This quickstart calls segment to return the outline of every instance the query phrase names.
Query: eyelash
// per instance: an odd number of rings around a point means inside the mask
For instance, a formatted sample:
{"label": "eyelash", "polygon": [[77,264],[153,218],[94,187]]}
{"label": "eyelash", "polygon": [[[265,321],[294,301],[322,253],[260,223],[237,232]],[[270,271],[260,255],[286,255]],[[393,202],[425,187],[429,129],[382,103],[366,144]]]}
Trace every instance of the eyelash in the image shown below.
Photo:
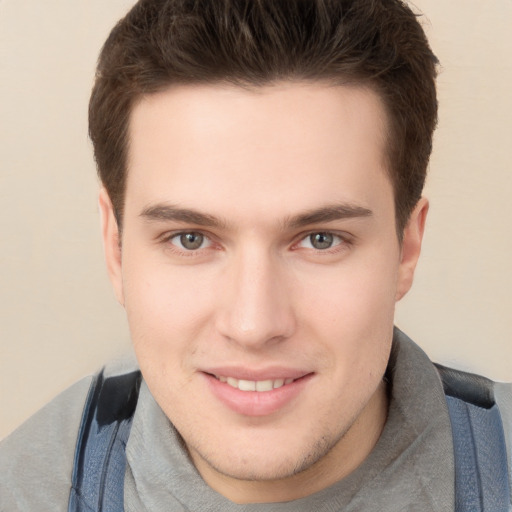
{"label": "eyelash", "polygon": [[[347,234],[330,231],[317,230],[319,231],[311,231],[305,234],[302,234],[298,242],[294,244],[293,248],[300,248],[299,245],[305,242],[309,243],[310,247],[304,247],[320,254],[334,254],[352,245],[352,239]],[[321,235],[325,237],[332,237],[333,241],[333,245],[324,249],[320,249],[313,247],[312,237],[316,235]]]}
{"label": "eyelash", "polygon": [[[161,238],[161,242],[171,247],[172,250],[182,256],[191,257],[197,256],[203,249],[208,249],[216,244],[212,236],[201,231],[190,230],[188,231],[181,231],[168,233]],[[314,251],[319,254],[334,254],[353,245],[352,237],[345,233],[341,233],[332,231],[315,230],[300,234],[297,241],[292,244],[291,250],[300,250],[299,245],[315,235],[331,236],[339,241],[334,245],[324,249],[317,249],[313,247],[306,247],[305,249]],[[190,249],[182,248],[172,242],[172,240],[185,235],[198,235],[204,237],[204,241],[208,242],[207,247],[200,247],[196,249]]]}
{"label": "eyelash", "polygon": [[[162,237],[161,242],[171,248],[171,250],[182,256],[191,257],[198,255],[201,250],[211,247],[214,243],[212,236],[211,236],[200,231],[191,230],[187,231],[183,231],[168,233]],[[208,247],[200,247],[196,249],[188,249],[180,247],[176,243],[172,243],[172,240],[186,235],[198,235],[204,237],[204,241],[208,242]]]}

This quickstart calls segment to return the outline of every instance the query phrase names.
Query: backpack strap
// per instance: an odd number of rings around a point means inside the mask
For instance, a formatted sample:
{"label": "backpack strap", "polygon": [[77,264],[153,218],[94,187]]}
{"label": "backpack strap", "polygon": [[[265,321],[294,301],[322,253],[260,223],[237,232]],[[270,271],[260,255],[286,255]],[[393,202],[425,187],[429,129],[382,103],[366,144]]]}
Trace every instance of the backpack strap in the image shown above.
{"label": "backpack strap", "polygon": [[494,391],[497,405],[500,411],[503,424],[507,449],[509,468],[509,486],[511,493],[510,500],[509,511],[512,512],[512,382],[507,383],[505,382],[498,382],[494,384]]}
{"label": "backpack strap", "polygon": [[456,512],[489,512],[508,511],[510,506],[509,472],[503,426],[499,409],[495,402],[492,381],[479,376],[436,365],[442,379],[451,421],[455,461],[455,490]]}
{"label": "backpack strap", "polygon": [[84,408],[76,445],[72,476],[72,484],[68,506],[68,512],[124,512],[124,477],[126,462],[125,450],[138,397],[141,380],[140,371],[113,377],[104,378],[103,370],[93,378]]}

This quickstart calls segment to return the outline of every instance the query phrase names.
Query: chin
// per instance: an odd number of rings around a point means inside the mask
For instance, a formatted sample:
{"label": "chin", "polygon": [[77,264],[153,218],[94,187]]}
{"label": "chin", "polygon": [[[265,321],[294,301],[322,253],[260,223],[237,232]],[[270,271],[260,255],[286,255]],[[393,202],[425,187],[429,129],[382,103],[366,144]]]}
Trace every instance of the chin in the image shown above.
{"label": "chin", "polygon": [[195,454],[192,458],[198,457],[212,469],[216,472],[230,478],[247,481],[273,481],[287,479],[307,470],[329,453],[339,439],[334,439],[329,435],[324,434],[317,440],[311,440],[301,445],[297,443],[286,446],[281,443],[271,443],[255,439],[249,448],[231,445],[231,449],[223,452],[217,452],[206,455],[194,449]]}

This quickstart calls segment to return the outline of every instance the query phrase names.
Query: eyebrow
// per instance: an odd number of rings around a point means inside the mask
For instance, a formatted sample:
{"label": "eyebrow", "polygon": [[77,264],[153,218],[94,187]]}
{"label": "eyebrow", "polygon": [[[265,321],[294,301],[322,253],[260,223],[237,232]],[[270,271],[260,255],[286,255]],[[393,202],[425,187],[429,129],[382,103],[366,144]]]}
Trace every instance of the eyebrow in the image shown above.
{"label": "eyebrow", "polygon": [[348,204],[342,203],[344,204],[337,204],[329,205],[316,209],[310,210],[286,220],[285,224],[293,228],[298,228],[313,224],[353,218],[363,218],[372,216],[373,212],[366,208],[356,205]]}
{"label": "eyebrow", "polygon": [[[309,210],[294,216],[287,218],[283,223],[283,227],[295,229],[314,224],[339,220],[355,218],[363,218],[372,216],[373,212],[365,207],[344,203],[324,206],[316,209]],[[228,224],[226,221],[212,215],[200,212],[196,210],[178,207],[174,205],[160,204],[148,206],[139,215],[149,221],[173,221],[202,226],[207,227],[226,228]]]}
{"label": "eyebrow", "polygon": [[227,226],[225,222],[214,216],[190,209],[182,208],[173,205],[159,204],[158,205],[150,206],[146,208],[141,212],[140,216],[150,221],[174,221],[208,227],[214,227],[218,228]]}

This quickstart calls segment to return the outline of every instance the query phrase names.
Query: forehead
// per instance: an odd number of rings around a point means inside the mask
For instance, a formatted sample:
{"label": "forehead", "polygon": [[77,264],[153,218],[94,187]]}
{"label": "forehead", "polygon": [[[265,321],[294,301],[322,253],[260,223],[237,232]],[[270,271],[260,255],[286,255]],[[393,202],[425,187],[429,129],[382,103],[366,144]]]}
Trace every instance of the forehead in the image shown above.
{"label": "forehead", "polygon": [[253,207],[252,215],[273,211],[272,215],[286,215],[290,210],[316,208],[318,202],[331,203],[342,201],[364,205],[376,200],[375,190],[393,195],[385,168],[385,147],[386,117],[380,100],[374,92],[366,88],[292,82],[248,89],[226,85],[182,86],[144,97],[134,108],[131,116],[127,190],[127,209],[131,202],[137,202],[139,207],[147,207],[148,203],[165,202],[195,207],[199,201],[204,209],[225,209],[229,206]]}

